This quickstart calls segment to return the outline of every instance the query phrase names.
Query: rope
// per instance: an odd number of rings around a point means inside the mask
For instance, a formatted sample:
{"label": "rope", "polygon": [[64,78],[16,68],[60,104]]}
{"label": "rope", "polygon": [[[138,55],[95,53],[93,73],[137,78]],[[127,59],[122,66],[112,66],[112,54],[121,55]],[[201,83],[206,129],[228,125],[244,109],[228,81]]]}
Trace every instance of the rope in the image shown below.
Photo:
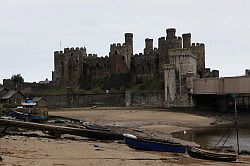
{"label": "rope", "polygon": [[[216,148],[218,144],[222,141],[223,138],[229,133],[228,137],[226,138],[226,141],[228,139],[232,131],[231,129],[237,124],[235,122],[232,127],[229,128],[228,130],[225,132],[224,135],[220,138],[220,140],[216,143],[216,145],[213,147]],[[223,143],[222,147],[223,147],[223,145],[225,144],[225,142]],[[231,131],[230,130],[231,130]],[[230,132],[230,133],[229,132]]]}
{"label": "rope", "polygon": [[227,137],[222,145],[222,147],[223,147],[230,136],[232,132],[232,130],[231,130]]}

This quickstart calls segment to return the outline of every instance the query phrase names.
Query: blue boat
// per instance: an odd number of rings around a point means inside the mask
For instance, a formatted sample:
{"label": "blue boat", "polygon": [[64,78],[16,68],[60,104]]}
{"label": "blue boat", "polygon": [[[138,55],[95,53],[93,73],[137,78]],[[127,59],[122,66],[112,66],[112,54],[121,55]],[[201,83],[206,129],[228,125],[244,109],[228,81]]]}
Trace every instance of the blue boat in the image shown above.
{"label": "blue boat", "polygon": [[178,143],[165,141],[159,141],[151,139],[138,138],[135,136],[131,134],[122,134],[124,135],[125,143],[131,148],[138,150],[158,151],[163,152],[184,153],[186,153],[187,147],[184,145]]}
{"label": "blue boat", "polygon": [[17,119],[23,120],[25,121],[42,122],[46,121],[48,118],[48,110],[45,108],[38,108],[36,107],[36,103],[34,103],[32,99],[27,99],[21,102],[21,104],[22,106],[15,109],[11,114],[11,116]]}

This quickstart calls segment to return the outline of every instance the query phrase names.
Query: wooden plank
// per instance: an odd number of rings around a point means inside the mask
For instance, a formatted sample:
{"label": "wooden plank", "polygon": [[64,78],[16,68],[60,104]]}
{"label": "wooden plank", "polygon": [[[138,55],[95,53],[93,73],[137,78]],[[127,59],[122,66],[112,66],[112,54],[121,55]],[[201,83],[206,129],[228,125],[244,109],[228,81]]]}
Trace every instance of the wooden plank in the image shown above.
{"label": "wooden plank", "polygon": [[45,124],[41,124],[29,122],[25,122],[13,120],[8,120],[0,119],[0,125],[14,127],[18,127],[23,128],[36,130],[47,131],[53,132],[59,134],[68,134],[85,137],[98,139],[103,140],[122,140],[123,138],[123,137],[122,133],[115,132],[111,132],[95,130],[83,129],[70,127],[51,125]]}

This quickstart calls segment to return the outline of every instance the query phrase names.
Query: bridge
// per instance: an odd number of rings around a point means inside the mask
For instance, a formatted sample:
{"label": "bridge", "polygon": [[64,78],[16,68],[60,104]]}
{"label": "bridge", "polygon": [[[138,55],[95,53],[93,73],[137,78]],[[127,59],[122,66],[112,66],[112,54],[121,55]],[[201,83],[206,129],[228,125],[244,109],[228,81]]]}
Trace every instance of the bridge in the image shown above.
{"label": "bridge", "polygon": [[233,102],[233,100],[231,94],[235,93],[238,94],[237,97],[237,102],[238,108],[242,110],[246,110],[250,111],[250,77],[246,76],[239,76],[235,77],[212,78],[195,79],[194,84],[193,95],[196,100],[197,104],[200,105],[212,106],[220,109],[221,110],[227,110],[234,107]]}
{"label": "bridge", "polygon": [[201,94],[215,94],[220,95],[236,93],[239,94],[250,94],[250,77],[244,76],[239,76],[237,77],[229,77],[215,78],[211,78],[195,79],[194,82],[194,88],[193,93],[194,95]]}

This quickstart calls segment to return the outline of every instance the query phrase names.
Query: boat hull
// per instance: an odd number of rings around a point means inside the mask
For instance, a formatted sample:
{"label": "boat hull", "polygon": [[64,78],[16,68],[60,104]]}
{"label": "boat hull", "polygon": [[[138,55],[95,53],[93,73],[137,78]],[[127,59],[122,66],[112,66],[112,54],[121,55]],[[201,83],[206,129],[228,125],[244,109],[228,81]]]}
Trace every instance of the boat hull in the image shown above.
{"label": "boat hull", "polygon": [[156,142],[147,140],[139,139],[135,138],[125,137],[125,143],[131,148],[139,150],[157,151],[165,152],[182,153],[186,153],[186,146],[180,144],[174,143],[170,143]]}
{"label": "boat hull", "polygon": [[190,156],[196,158],[208,160],[220,161],[229,162],[235,161],[237,160],[237,156],[236,154],[224,153],[218,153],[210,151],[204,150],[197,148],[191,147],[187,147],[187,151],[189,155]]}

